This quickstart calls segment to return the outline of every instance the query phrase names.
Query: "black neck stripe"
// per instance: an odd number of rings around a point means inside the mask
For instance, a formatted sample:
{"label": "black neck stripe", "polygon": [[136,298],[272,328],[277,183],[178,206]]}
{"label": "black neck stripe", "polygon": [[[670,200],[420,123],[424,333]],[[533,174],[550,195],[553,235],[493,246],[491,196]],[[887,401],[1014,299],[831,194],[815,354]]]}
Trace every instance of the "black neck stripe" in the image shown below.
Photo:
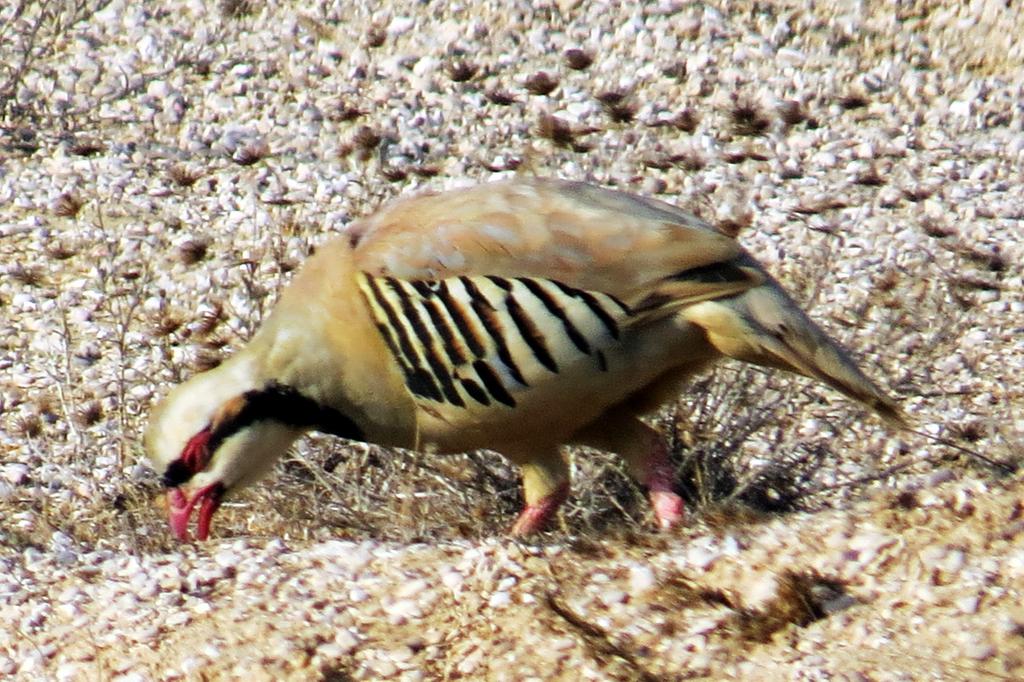
{"label": "black neck stripe", "polygon": [[237,414],[214,426],[209,443],[210,452],[214,453],[224,441],[249,426],[262,421],[270,421],[299,429],[311,429],[353,440],[362,440],[364,435],[361,429],[349,418],[336,409],[318,403],[293,387],[272,381],[265,388],[247,391],[242,396],[244,404]]}
{"label": "black neck stripe", "polygon": [[[243,404],[235,415],[207,427],[211,431],[207,445],[212,460],[221,444],[227,439],[249,426],[262,421],[271,421],[298,429],[312,429],[351,440],[364,440],[364,433],[354,421],[336,409],[323,405],[304,395],[293,387],[271,381],[265,388],[245,392],[241,397]],[[169,487],[179,486],[191,479],[199,471],[192,471],[180,457],[169,464],[163,476],[163,483]]]}
{"label": "black neck stripe", "polygon": [[293,387],[275,382],[272,382],[262,389],[244,393],[245,405],[236,417],[218,428],[215,437],[222,440],[248,425],[265,420],[274,421],[295,428],[316,430],[352,440],[363,440],[364,434],[354,421],[336,409],[319,403],[303,394]]}

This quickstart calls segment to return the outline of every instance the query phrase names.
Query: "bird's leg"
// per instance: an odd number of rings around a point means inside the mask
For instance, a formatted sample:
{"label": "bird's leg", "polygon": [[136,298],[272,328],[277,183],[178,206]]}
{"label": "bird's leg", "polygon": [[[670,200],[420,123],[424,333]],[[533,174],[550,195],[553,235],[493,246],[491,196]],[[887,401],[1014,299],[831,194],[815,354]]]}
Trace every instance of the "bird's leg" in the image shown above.
{"label": "bird's leg", "polygon": [[543,529],[550,521],[567,497],[570,489],[568,465],[557,449],[543,457],[535,456],[521,465],[526,505],[509,532],[515,536],[524,536]]}
{"label": "bird's leg", "polygon": [[674,471],[668,456],[668,447],[662,434],[632,414],[620,411],[606,414],[574,438],[579,443],[618,454],[625,460],[631,474],[646,490],[659,527],[667,529],[676,526],[684,517],[684,504],[682,499],[674,490]]}
{"label": "bird's leg", "polygon": [[668,449],[664,439],[659,433],[651,429],[655,436],[650,444],[646,457],[637,462],[629,458],[626,459],[634,475],[648,490],[648,496],[657,520],[660,527],[668,529],[678,524],[684,517],[684,503],[680,496],[674,492],[674,472],[668,457]]}

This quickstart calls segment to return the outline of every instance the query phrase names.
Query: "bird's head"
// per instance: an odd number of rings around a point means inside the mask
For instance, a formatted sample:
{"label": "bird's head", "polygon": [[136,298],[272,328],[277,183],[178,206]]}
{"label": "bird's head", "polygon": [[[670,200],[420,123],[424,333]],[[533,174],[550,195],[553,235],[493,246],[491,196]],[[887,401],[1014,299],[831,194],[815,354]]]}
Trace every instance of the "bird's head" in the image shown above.
{"label": "bird's head", "polygon": [[208,537],[212,517],[226,496],[261,478],[302,432],[317,426],[323,411],[312,401],[301,397],[298,392],[276,383],[253,385],[238,368],[223,365],[216,369],[196,376],[173,389],[152,411],[145,437],[146,452],[168,489],[168,510],[171,529],[182,541],[189,540],[188,526],[194,510],[198,509],[197,535],[200,540]]}
{"label": "bird's head", "polygon": [[144,440],[147,455],[167,486],[171,529],[182,540],[187,539],[191,515],[198,508],[198,538],[207,538],[212,517],[225,497],[262,477],[304,431],[315,430],[348,439],[413,448],[417,442],[416,413],[400,368],[395,364],[360,294],[347,238],[322,246],[291,282],[257,335],[227,362],[174,388],[152,411]]}

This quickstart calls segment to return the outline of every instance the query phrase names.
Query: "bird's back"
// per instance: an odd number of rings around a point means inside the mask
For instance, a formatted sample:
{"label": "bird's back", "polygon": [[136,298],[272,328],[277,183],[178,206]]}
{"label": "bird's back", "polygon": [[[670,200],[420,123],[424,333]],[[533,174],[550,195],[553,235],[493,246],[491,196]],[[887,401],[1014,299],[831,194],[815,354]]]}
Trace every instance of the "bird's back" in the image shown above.
{"label": "bird's back", "polygon": [[404,200],[353,226],[349,233],[362,297],[416,405],[420,444],[455,451],[484,447],[499,448],[509,440],[562,440],[679,364],[699,365],[717,355],[698,326],[675,314],[682,306],[737,293],[761,282],[759,272],[729,265],[742,252],[735,241],[692,215],[670,205],[580,183],[541,179],[521,179]]}

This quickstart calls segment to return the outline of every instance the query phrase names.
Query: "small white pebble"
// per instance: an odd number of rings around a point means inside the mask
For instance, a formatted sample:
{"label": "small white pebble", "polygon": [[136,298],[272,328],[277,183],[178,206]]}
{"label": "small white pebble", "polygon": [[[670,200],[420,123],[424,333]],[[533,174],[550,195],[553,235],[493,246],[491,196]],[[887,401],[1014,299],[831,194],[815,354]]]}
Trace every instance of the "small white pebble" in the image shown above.
{"label": "small white pebble", "polygon": [[499,581],[496,587],[496,591],[506,591],[512,588],[516,584],[517,580],[514,576],[509,576]]}
{"label": "small white pebble", "polygon": [[464,581],[464,576],[457,571],[449,570],[442,574],[441,579],[443,585],[449,589],[454,590],[462,585]]}
{"label": "small white pebble", "polygon": [[117,676],[113,678],[113,682],[148,682],[149,678],[141,672],[135,671],[129,671]]}
{"label": "small white pebble", "polygon": [[20,463],[11,463],[3,465],[0,471],[0,475],[11,484],[16,486],[25,484],[28,481],[30,469],[27,465]]}
{"label": "small white pebble", "polygon": [[335,642],[329,642],[320,645],[316,651],[319,656],[325,659],[330,660],[339,659],[347,654],[344,648]]}
{"label": "small white pebble", "polygon": [[511,598],[508,592],[503,591],[492,594],[488,601],[488,605],[490,608],[499,609],[509,606],[511,602]]}
{"label": "small white pebble", "polygon": [[238,554],[229,550],[221,550],[216,553],[213,558],[215,563],[222,568],[234,567],[240,563],[240,558]]}
{"label": "small white pebble", "polygon": [[467,675],[473,674],[479,666],[483,658],[483,651],[481,648],[477,648],[461,660],[456,667],[456,668],[460,674]]}
{"label": "small white pebble", "polygon": [[806,60],[806,55],[797,50],[789,48],[782,48],[777,51],[776,55],[780,63],[787,66],[801,66]]}
{"label": "small white pebble", "polygon": [[398,673],[398,669],[393,662],[387,659],[379,659],[374,661],[370,667],[373,673],[380,679],[388,678],[392,677]]}
{"label": "small white pebble", "polygon": [[348,654],[356,648],[359,644],[359,639],[350,629],[341,629],[335,635],[334,644],[338,646],[341,651],[342,655]]}
{"label": "small white pebble", "polygon": [[202,669],[207,662],[202,657],[196,656],[188,656],[181,661],[179,665],[182,671],[185,675],[190,675]]}
{"label": "small white pebble", "polygon": [[972,638],[965,646],[963,650],[964,655],[971,659],[980,661],[992,658],[996,653],[996,649],[991,643],[984,641],[979,638]]}
{"label": "small white pebble", "polygon": [[186,612],[178,611],[167,617],[164,622],[166,626],[173,628],[177,628],[186,624],[191,620],[191,616]]}
{"label": "small white pebble", "polygon": [[979,598],[975,595],[963,597],[956,600],[955,604],[958,610],[965,614],[973,614],[977,612],[979,605]]}
{"label": "small white pebble", "polygon": [[721,552],[709,548],[701,544],[692,546],[686,551],[686,563],[691,566],[701,570],[706,570],[721,556]]}
{"label": "small white pebble", "polygon": [[398,36],[404,34],[414,27],[415,23],[415,18],[404,16],[395,16],[385,30],[391,36]]}
{"label": "small white pebble", "polygon": [[413,600],[405,599],[395,601],[389,606],[385,608],[389,623],[396,625],[404,624],[411,619],[419,618],[422,614],[419,604]]}
{"label": "small white pebble", "polygon": [[624,591],[615,589],[608,589],[598,594],[598,600],[607,607],[619,604],[624,603],[628,600],[628,596]]}
{"label": "small white pebble", "polygon": [[407,582],[397,589],[395,596],[400,599],[409,599],[414,597],[427,588],[429,584],[425,579],[416,579]]}
{"label": "small white pebble", "polygon": [[643,565],[639,566],[631,566],[629,576],[629,584],[630,592],[637,595],[643,595],[652,589],[656,584],[656,577],[653,570],[648,566]]}
{"label": "small white pebble", "polygon": [[576,646],[576,642],[571,638],[566,637],[557,639],[551,641],[550,644],[553,649],[557,651],[561,651],[573,648]]}
{"label": "small white pebble", "polygon": [[83,669],[82,664],[75,662],[67,662],[59,665],[56,671],[56,679],[60,682],[70,682],[74,680],[80,679],[83,674]]}
{"label": "small white pebble", "polygon": [[775,597],[778,591],[778,583],[775,577],[768,573],[757,574],[750,582],[745,584],[743,592],[745,605],[751,608],[757,608],[762,605],[766,604]]}

